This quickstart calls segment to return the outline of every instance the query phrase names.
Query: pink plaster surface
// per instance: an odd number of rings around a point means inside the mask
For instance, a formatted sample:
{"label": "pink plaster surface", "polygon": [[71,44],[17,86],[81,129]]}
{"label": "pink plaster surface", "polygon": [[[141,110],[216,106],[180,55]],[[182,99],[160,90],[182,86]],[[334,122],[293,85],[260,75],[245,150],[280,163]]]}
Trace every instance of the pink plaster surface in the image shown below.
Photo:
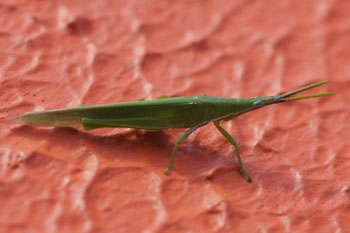
{"label": "pink plaster surface", "polygon": [[[0,6],[0,232],[207,232],[350,232],[350,63],[350,1],[217,1],[122,1],[83,0],[42,1],[2,1]],[[212,125],[205,126],[189,137],[180,147],[170,176],[165,176],[162,171],[167,166],[175,139],[183,130],[168,130],[160,132],[146,132],[129,129],[101,129],[87,132],[79,128],[57,128],[24,126],[5,121],[6,117],[23,112],[72,107],[82,104],[100,104],[156,98],[161,95],[177,96],[203,94],[226,97],[248,97],[279,94],[321,80],[330,80],[328,84],[312,92],[335,91],[336,95],[317,99],[276,105],[249,113],[223,125],[238,142],[246,170],[253,176],[253,183],[249,183],[239,174],[233,148]]]}

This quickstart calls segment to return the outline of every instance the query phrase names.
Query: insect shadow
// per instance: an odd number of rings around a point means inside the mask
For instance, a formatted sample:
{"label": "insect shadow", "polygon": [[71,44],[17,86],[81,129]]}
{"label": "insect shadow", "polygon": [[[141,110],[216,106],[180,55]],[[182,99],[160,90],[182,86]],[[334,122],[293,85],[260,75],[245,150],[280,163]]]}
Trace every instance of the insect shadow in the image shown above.
{"label": "insect shadow", "polygon": [[[20,149],[31,147],[30,151],[39,150],[43,154],[71,162],[84,169],[84,165],[82,161],[84,156],[93,155],[100,161],[103,161],[106,166],[113,167],[126,166],[143,167],[147,167],[163,176],[163,170],[169,159],[169,153],[172,149],[176,137],[182,130],[174,130],[177,132],[157,131],[131,130],[126,132],[110,135],[98,135],[91,132],[85,132],[75,128],[66,127],[58,128],[37,128],[23,125],[12,129],[10,135],[22,139],[14,147]],[[204,145],[199,140],[195,140],[191,143],[185,142],[179,149],[179,155],[175,162],[177,166],[172,173],[179,173],[186,176],[200,176],[216,166],[220,166],[218,163],[222,164],[224,159],[232,159],[222,155],[212,147]],[[240,175],[234,164],[227,165],[238,177],[239,179]]]}

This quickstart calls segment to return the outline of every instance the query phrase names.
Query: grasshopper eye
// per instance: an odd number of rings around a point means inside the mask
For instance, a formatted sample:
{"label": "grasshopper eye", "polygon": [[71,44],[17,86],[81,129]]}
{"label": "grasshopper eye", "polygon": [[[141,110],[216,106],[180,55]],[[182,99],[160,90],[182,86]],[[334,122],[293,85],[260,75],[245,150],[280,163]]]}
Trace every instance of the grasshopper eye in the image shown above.
{"label": "grasshopper eye", "polygon": [[252,104],[256,107],[260,107],[264,105],[264,101],[262,100],[257,100],[259,101],[256,101]]}

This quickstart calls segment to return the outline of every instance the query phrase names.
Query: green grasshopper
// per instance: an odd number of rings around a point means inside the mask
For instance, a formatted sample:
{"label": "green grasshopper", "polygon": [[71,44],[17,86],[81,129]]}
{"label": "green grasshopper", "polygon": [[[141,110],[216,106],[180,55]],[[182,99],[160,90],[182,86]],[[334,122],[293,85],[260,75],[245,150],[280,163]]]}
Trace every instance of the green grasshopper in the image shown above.
{"label": "green grasshopper", "polygon": [[329,81],[323,81],[306,86],[301,88],[281,95],[275,96],[244,98],[230,98],[216,97],[204,95],[177,97],[172,98],[163,96],[160,99],[91,106],[79,106],[76,108],[72,108],[26,113],[9,118],[11,120],[15,122],[29,125],[62,127],[82,125],[83,129],[88,130],[104,127],[111,127],[130,128],[150,130],[159,130],[173,128],[190,128],[178,137],[173,148],[171,157],[167,167],[164,171],[166,175],[172,167],[176,152],[179,144],[185,140],[189,135],[199,128],[211,122],[212,122],[225,138],[234,146],[238,162],[239,170],[246,178],[250,183],[252,179],[244,169],[237,144],[233,138],[225,129],[220,126],[220,122],[233,119],[240,115],[272,104],[331,95],[336,93],[332,92],[296,97],[289,97],[295,94],[327,83]]}

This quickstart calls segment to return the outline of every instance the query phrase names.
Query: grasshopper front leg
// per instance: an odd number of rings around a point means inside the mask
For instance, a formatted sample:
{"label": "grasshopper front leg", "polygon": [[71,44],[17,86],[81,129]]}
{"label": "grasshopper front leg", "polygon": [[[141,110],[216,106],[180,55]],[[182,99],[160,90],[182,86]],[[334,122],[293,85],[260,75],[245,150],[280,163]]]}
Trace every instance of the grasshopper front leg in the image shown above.
{"label": "grasshopper front leg", "polygon": [[233,138],[225,129],[220,126],[220,121],[215,121],[213,122],[216,127],[221,133],[235,148],[237,158],[239,167],[239,171],[245,176],[248,182],[251,182],[252,180],[250,176],[243,168],[243,166],[239,151],[237,144]]}

